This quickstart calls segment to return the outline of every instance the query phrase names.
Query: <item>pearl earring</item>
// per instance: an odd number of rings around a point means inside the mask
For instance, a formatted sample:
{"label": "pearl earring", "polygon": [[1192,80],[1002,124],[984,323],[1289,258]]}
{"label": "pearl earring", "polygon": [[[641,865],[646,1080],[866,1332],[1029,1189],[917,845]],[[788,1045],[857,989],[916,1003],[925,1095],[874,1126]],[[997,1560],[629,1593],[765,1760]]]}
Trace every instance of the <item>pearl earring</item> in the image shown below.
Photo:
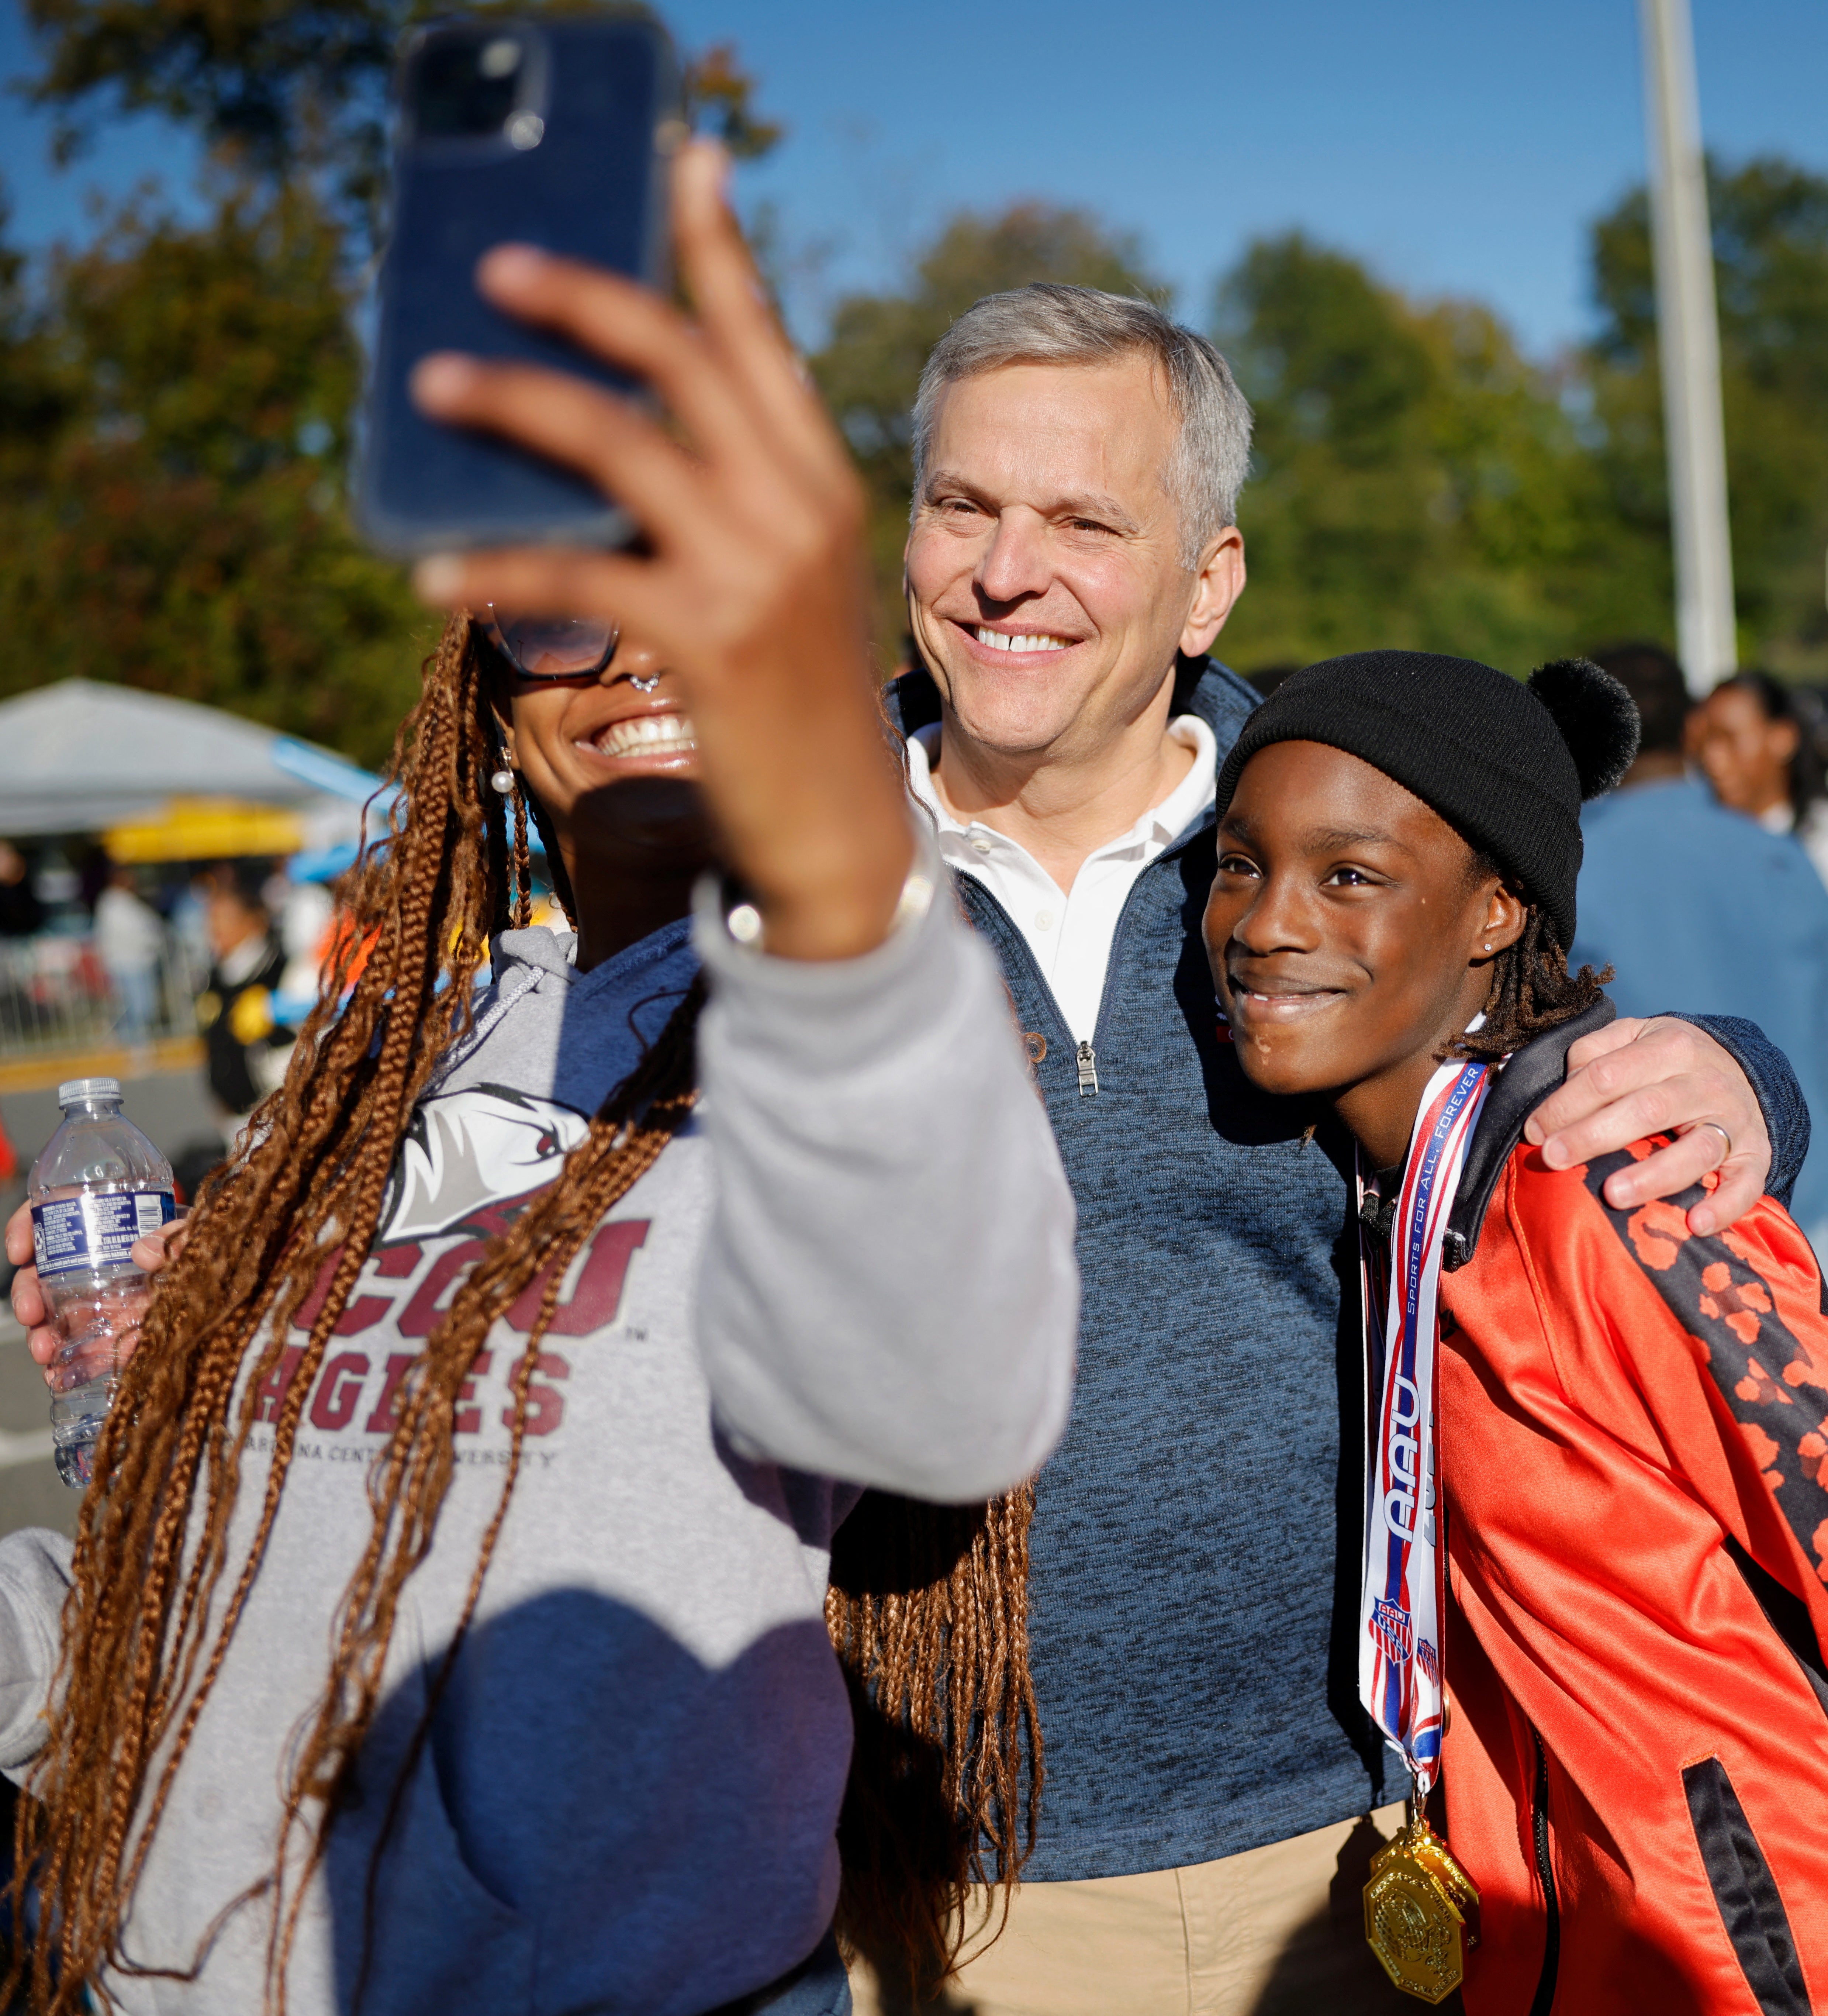
{"label": "pearl earring", "polygon": [[510,769],[503,768],[493,773],[490,780],[491,787],[496,793],[505,797],[512,795],[515,787],[515,774]]}

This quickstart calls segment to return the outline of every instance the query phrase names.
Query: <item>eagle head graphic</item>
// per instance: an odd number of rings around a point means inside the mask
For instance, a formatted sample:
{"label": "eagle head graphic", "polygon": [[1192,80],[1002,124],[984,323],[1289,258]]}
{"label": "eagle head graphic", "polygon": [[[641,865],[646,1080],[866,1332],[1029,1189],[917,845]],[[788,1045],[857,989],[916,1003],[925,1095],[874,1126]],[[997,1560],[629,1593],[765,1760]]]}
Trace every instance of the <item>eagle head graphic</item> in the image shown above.
{"label": "eagle head graphic", "polygon": [[585,1117],[572,1108],[500,1085],[483,1085],[424,1100],[412,1116],[390,1177],[389,1196],[383,1212],[383,1242],[393,1244],[435,1236],[457,1227],[487,1208],[530,1195],[555,1180],[563,1157],[588,1131]]}

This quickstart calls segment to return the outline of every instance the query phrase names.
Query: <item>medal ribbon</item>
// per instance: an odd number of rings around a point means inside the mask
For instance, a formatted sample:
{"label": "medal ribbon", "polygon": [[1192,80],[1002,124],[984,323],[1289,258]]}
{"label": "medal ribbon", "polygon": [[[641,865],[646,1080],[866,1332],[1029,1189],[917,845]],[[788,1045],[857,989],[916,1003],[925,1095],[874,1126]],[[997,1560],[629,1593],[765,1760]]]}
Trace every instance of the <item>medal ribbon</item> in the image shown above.
{"label": "medal ribbon", "polygon": [[[1377,1726],[1403,1751],[1420,1797],[1431,1787],[1438,1772],[1443,1724],[1441,1628],[1445,1563],[1439,1545],[1436,1434],[1438,1296],[1443,1239],[1466,1151],[1488,1090],[1488,1066],[1457,1060],[1441,1067],[1428,1083],[1407,1158],[1391,1238],[1382,1388],[1368,1449],[1371,1462],[1362,1583],[1359,1675],[1360,1698]],[[1368,1348],[1373,1319],[1370,1283],[1382,1271],[1367,1250],[1363,1309]],[[1368,1248],[1371,1235],[1361,1220],[1361,1244]],[[1373,1355],[1368,1348],[1367,1402]]]}

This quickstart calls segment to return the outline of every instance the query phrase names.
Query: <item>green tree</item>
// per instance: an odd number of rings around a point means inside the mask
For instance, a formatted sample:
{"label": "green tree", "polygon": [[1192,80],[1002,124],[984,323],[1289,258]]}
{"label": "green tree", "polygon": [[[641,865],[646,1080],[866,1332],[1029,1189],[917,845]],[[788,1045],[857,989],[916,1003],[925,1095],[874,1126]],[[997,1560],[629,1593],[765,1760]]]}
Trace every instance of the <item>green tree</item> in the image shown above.
{"label": "green tree", "polygon": [[[343,205],[360,233],[372,229],[382,190],[387,89],[401,35],[411,27],[450,13],[441,0],[26,0],[26,12],[44,50],[45,64],[29,95],[63,114],[58,147],[65,155],[81,147],[95,121],[111,110],[157,112],[192,128],[243,172],[275,183],[308,175]],[[689,111],[740,158],[755,158],[777,145],[784,129],[756,111],[754,79],[742,67],[732,44],[724,41],[686,60],[685,86]],[[549,15],[603,9],[605,0],[472,0],[469,11]],[[649,14],[653,10],[628,0],[625,12]]]}
{"label": "green tree", "polygon": [[6,239],[11,207],[0,190],[0,497],[14,495],[33,480],[38,463],[68,416],[73,392],[59,370],[46,330],[46,316],[27,285],[27,260]]}
{"label": "green tree", "polygon": [[[200,226],[180,225],[148,198],[122,210],[85,250],[56,258],[31,305],[16,254],[0,250],[0,620],[29,644],[0,667],[0,693],[74,675],[119,680],[200,700],[322,740],[371,764],[384,757],[437,623],[408,594],[403,571],[363,549],[349,524],[344,493],[361,365],[352,322],[370,225],[384,95],[397,34],[430,0],[323,0],[304,7],[253,0],[29,0],[46,59],[35,95],[67,113],[69,139],[111,106],[155,110],[195,128],[212,149],[213,214]],[[754,83],[726,43],[688,65],[688,95],[702,123],[742,157],[767,152],[781,133],[756,111]]]}
{"label": "green tree", "polygon": [[[1758,159],[1732,172],[1710,163],[1709,182],[1718,292],[1737,615],[1742,661],[1813,679],[1828,675],[1828,611],[1823,599],[1824,552],[1828,550],[1828,181],[1778,159]],[[1593,284],[1603,324],[1585,359],[1595,423],[1595,455],[1611,520],[1653,562],[1664,612],[1671,595],[1668,518],[1653,279],[1646,198],[1635,190],[1594,228]],[[1671,625],[1665,613],[1653,627],[1665,634]]]}
{"label": "green tree", "polygon": [[912,481],[909,416],[921,370],[929,351],[957,316],[984,295],[1042,280],[1088,286],[1165,301],[1168,290],[1148,275],[1135,238],[1110,231],[1083,210],[1024,203],[992,217],[966,213],[953,217],[919,262],[905,291],[847,297],[833,313],[828,340],[811,361],[815,378],[837,418],[864,477],[869,499],[871,556],[877,585],[877,635],[880,648],[891,660],[906,626],[900,581]]}
{"label": "green tree", "polygon": [[1417,305],[1376,282],[1359,262],[1294,233],[1253,244],[1218,291],[1214,330],[1257,412],[1253,474],[1240,504],[1251,582],[1222,639],[1226,655],[1245,668],[1381,644],[1453,651],[1517,667],[1585,642],[1594,629],[1643,627],[1657,605],[1619,592],[1595,544],[1600,488],[1557,381],[1523,358],[1498,319],[1477,303]]}
{"label": "green tree", "polygon": [[412,693],[431,619],[410,598],[400,571],[362,549],[347,524],[340,480],[359,363],[350,326],[339,232],[306,189],[264,193],[240,183],[224,190],[213,218],[195,229],[131,207],[85,252],[59,259],[29,344],[40,391],[32,424],[5,412],[9,483],[0,502],[0,624],[32,650],[9,654],[0,671],[0,692],[74,675],[117,679],[227,707],[379,761]]}

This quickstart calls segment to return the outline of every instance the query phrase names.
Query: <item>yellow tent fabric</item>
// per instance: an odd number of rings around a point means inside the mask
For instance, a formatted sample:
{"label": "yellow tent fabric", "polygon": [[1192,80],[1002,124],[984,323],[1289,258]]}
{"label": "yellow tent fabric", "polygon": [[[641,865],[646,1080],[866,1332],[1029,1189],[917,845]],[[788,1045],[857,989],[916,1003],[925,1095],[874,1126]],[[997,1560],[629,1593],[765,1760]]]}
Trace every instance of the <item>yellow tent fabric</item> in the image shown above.
{"label": "yellow tent fabric", "polygon": [[279,807],[236,799],[173,797],[160,814],[128,821],[106,830],[103,837],[110,859],[129,864],[287,855],[301,850],[306,840],[303,824],[297,815]]}

